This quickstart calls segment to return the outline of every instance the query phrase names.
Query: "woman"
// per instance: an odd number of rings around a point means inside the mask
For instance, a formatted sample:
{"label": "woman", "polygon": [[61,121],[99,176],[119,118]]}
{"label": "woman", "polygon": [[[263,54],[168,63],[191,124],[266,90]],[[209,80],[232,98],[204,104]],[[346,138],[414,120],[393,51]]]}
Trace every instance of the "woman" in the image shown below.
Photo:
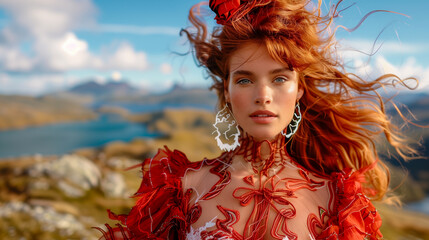
{"label": "woman", "polygon": [[216,117],[217,143],[226,152],[214,159],[191,163],[181,151],[164,149],[143,164],[144,175],[141,187],[135,195],[139,200],[128,215],[109,214],[112,219],[120,220],[122,224],[103,233],[105,239],[381,239],[381,218],[370,201],[382,199],[387,192],[389,171],[377,157],[374,140],[382,131],[392,146],[404,157],[414,150],[407,146],[384,112],[383,103],[375,91],[397,76],[385,75],[373,81],[366,82],[354,75],[346,73],[334,56],[332,36],[326,34],[337,11],[335,7],[327,17],[320,16],[320,5],[309,11],[308,1],[290,0],[257,0],[239,1],[212,0],[209,7],[216,13],[217,26],[209,37],[205,23],[194,13],[198,6],[191,10],[190,19],[195,28],[191,30],[183,30],[194,47],[196,60],[207,69],[214,82],[213,88],[217,90],[221,110]]}

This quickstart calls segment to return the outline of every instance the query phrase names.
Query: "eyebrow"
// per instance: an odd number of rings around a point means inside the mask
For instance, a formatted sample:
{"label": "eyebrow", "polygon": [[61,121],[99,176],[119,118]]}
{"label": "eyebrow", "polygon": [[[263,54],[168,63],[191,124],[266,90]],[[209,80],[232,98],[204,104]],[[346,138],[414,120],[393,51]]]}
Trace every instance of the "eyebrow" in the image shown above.
{"label": "eyebrow", "polygon": [[243,70],[236,70],[238,71],[234,71],[231,75],[232,76],[238,75],[253,76],[253,73],[251,71]]}
{"label": "eyebrow", "polygon": [[270,70],[270,74],[275,74],[283,72],[292,72],[292,71],[289,67],[285,67],[283,68],[275,69],[271,71]]}
{"label": "eyebrow", "polygon": [[[255,75],[250,71],[244,70],[237,70],[232,73],[232,76],[239,75],[251,76]],[[283,67],[285,68],[281,68],[275,69],[270,71],[269,74],[277,74],[283,72],[292,72],[289,67]]]}

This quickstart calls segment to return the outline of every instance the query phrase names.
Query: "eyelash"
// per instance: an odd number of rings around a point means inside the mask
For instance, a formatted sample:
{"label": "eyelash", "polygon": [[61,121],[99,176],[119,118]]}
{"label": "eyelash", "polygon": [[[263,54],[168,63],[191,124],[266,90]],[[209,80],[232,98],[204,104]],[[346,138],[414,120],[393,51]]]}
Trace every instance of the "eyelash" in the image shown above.
{"label": "eyelash", "polygon": [[[282,76],[278,76],[280,77],[275,77],[273,80],[274,83],[283,83],[289,80],[287,79],[289,78]],[[236,81],[236,84],[245,84],[253,82],[250,79],[246,78],[241,78]],[[278,80],[281,80],[281,82],[276,81]]]}
{"label": "eyelash", "polygon": [[282,76],[280,77],[278,77],[274,78],[274,82],[277,82],[278,79],[282,80],[281,84],[282,83],[283,83],[289,80],[287,79],[289,78]]}
{"label": "eyelash", "polygon": [[235,82],[238,84],[244,84],[243,81],[246,81],[244,80],[249,81],[246,83],[251,82],[250,80],[246,78],[241,78],[243,79],[239,79]]}

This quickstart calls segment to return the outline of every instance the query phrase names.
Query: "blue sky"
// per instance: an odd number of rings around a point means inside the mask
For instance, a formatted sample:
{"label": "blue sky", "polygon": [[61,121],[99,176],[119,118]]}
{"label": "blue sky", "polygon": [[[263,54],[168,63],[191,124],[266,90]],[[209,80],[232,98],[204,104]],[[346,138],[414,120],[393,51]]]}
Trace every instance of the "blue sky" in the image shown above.
{"label": "blue sky", "polygon": [[[172,51],[185,52],[188,48],[184,38],[179,37],[180,29],[189,25],[187,18],[188,10],[200,0],[175,0],[153,1],[131,0],[124,1],[110,0],[13,0],[0,0],[0,94],[26,94],[35,95],[68,88],[89,79],[105,82],[109,79],[120,81],[125,79],[136,86],[151,91],[162,91],[176,83],[192,86],[208,86],[210,82],[204,79],[203,71],[196,67],[191,56],[184,57],[173,54]],[[414,76],[419,78],[421,83],[421,91],[429,91],[429,36],[427,11],[429,4],[428,0],[400,1],[374,0],[345,1],[341,4],[343,8],[352,5],[349,9],[343,12],[337,23],[353,28],[365,14],[373,10],[381,9],[401,12],[409,17],[390,13],[374,13],[355,31],[351,33],[340,29],[337,33],[337,38],[340,42],[341,49],[340,53],[350,67],[363,76],[372,77],[385,72],[393,72],[402,77]],[[380,50],[370,59],[357,51],[370,52],[373,45]],[[209,17],[208,22],[213,25],[214,20]],[[325,2],[324,6],[329,6],[329,2]]]}

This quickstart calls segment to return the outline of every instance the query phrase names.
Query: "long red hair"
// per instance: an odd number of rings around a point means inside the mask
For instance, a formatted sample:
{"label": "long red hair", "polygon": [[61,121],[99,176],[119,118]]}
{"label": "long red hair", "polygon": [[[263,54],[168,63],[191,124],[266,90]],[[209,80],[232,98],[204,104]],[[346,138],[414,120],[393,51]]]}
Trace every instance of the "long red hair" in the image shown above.
{"label": "long red hair", "polygon": [[193,27],[182,31],[188,38],[193,47],[196,60],[205,68],[214,82],[212,88],[217,91],[219,99],[219,107],[225,104],[224,88],[229,77],[229,57],[243,44],[250,41],[257,41],[266,46],[272,58],[287,65],[299,72],[299,86],[305,91],[300,101],[302,120],[299,128],[288,145],[289,154],[310,170],[323,174],[327,174],[347,168],[360,169],[367,167],[377,162],[373,168],[365,173],[367,182],[365,186],[367,195],[375,199],[381,199],[388,189],[389,179],[389,170],[378,157],[375,140],[383,133],[390,144],[402,158],[406,159],[417,152],[407,144],[404,137],[386,114],[383,99],[375,90],[388,85],[393,85],[394,81],[405,82],[393,74],[382,75],[376,79],[366,81],[356,75],[347,72],[336,55],[334,31],[330,32],[333,26],[333,20],[338,14],[338,4],[325,16],[321,15],[321,0],[317,6],[309,6],[310,1],[294,0],[249,0],[255,7],[253,9],[241,8],[225,25],[217,27],[210,33],[198,11],[201,5],[196,5],[191,9],[189,17]]}

